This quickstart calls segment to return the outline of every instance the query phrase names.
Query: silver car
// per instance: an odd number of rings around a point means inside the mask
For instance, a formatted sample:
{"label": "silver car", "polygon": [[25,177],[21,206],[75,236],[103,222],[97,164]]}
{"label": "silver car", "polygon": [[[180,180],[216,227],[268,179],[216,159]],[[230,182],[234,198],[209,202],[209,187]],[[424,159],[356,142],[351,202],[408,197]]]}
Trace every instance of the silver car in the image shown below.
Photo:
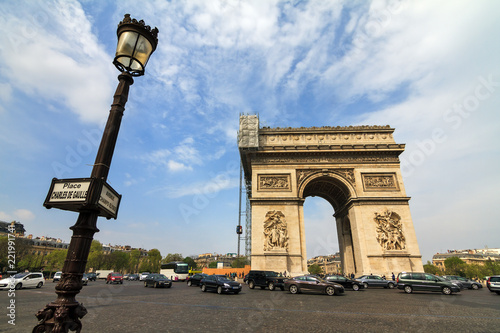
{"label": "silver car", "polygon": [[488,289],[492,292],[496,292],[499,296],[500,294],[500,275],[496,275],[494,276],[490,276],[487,281],[487,285]]}
{"label": "silver car", "polygon": [[377,275],[364,275],[357,278],[355,279],[358,281],[362,282],[366,290],[369,287],[381,287],[385,288],[394,289],[396,285],[395,281],[383,279],[383,278]]}
{"label": "silver car", "polygon": [[475,281],[463,277],[451,275],[445,275],[442,277],[458,285],[462,289],[466,288],[467,289],[472,289],[476,290],[482,288],[481,284]]}

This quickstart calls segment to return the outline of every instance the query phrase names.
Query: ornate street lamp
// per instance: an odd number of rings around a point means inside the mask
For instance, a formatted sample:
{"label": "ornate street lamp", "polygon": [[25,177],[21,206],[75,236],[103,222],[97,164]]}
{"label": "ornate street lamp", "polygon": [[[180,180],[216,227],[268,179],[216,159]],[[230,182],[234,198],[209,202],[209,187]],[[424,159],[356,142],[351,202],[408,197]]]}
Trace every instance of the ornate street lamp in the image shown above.
{"label": "ornate street lamp", "polygon": [[[70,179],[61,180],[53,179],[52,184],[44,204],[46,208],[56,208],[80,212],[78,218],[74,226],[70,228],[73,232],[66,259],[63,267],[61,279],[55,288],[57,296],[56,300],[48,304],[35,315],[40,322],[34,327],[33,332],[62,333],[70,330],[80,332],[82,325],[80,320],[88,312],[83,305],[76,301],[76,296],[82,288],[82,277],[86,267],[87,260],[94,234],[99,231],[96,224],[99,216],[116,218],[120,197],[106,182],[123,114],[128,97],[129,86],[133,84],[133,76],[140,76],[144,74],[145,68],[150,56],[156,50],[158,29],[146,26],[142,20],[138,21],[126,14],[123,20],[119,23],[117,32],[118,40],[116,54],[113,63],[122,73],[118,76],[119,82],[116,90],[108,119],[102,138],[90,178]],[[64,189],[78,189],[83,191],[63,191]],[[73,192],[80,192],[74,196]]]}

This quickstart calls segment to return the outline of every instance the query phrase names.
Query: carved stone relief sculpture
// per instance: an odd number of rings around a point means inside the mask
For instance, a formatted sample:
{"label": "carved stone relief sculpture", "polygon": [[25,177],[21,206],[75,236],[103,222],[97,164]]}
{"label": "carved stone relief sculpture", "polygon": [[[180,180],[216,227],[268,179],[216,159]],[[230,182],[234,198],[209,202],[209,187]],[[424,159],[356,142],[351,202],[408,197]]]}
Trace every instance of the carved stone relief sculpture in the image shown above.
{"label": "carved stone relief sculpture", "polygon": [[285,215],[280,211],[276,211],[272,210],[274,211],[269,211],[266,215],[266,219],[264,222],[264,234],[265,236],[264,251],[281,250],[288,250],[288,231],[287,224],[285,219]]}
{"label": "carved stone relief sculpture", "polygon": [[396,180],[395,174],[362,174],[362,177],[365,190],[372,190],[383,191],[385,190],[398,191],[399,187]]}
{"label": "carved stone relief sculpture", "polygon": [[290,190],[290,175],[258,175],[258,190]]}
{"label": "carved stone relief sculpture", "polygon": [[385,250],[404,250],[406,247],[406,242],[404,234],[402,230],[402,226],[401,217],[397,213],[387,210],[381,214],[375,212],[374,220],[377,224],[377,239],[381,247]]}

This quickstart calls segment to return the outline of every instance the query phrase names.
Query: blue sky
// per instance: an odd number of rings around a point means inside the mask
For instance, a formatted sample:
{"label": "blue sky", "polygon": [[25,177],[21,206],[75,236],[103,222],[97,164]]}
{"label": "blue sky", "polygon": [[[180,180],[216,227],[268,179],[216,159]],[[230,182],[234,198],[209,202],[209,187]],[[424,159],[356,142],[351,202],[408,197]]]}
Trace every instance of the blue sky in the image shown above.
{"label": "blue sky", "polygon": [[[178,252],[186,256],[209,252],[236,252],[237,240],[234,230],[238,220],[239,158],[236,140],[239,113],[259,114],[261,126],[282,127],[368,125],[392,125],[396,142],[408,144],[400,159],[412,216],[424,262],[435,253],[451,249],[500,247],[496,192],[500,187],[499,167],[500,97],[500,2],[494,1],[242,1],[20,1],[0,0],[0,199],[0,221],[20,221],[31,235],[58,237],[69,242],[76,213],[42,207],[51,179],[89,177],[117,82],[118,72],[112,64],[116,43],[116,27],[126,13],[159,28],[159,44],[148,65],[145,76],[136,78],[130,92],[108,180],[109,184],[123,196],[117,220],[99,219],[96,240],[106,243],[158,249],[164,254]],[[332,208],[322,198],[308,198],[304,206],[308,257],[338,251]]]}

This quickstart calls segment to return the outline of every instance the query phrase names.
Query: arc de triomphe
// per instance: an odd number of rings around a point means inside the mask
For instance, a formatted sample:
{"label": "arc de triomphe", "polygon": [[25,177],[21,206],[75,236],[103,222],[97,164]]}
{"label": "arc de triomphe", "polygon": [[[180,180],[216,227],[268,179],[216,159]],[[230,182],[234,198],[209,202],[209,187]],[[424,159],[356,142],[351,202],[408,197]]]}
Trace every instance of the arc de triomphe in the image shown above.
{"label": "arc de triomphe", "polygon": [[241,115],[238,138],[239,148],[246,182],[251,186],[250,196],[251,210],[251,257],[252,269],[272,270],[295,275],[307,273],[306,237],[304,227],[303,203],[308,196],[318,196],[328,201],[334,209],[343,272],[360,274],[389,274],[404,271],[424,271],[409,207],[410,198],[406,196],[400,169],[399,155],[404,151],[405,145],[395,143],[392,135],[395,129],[386,126],[313,127],[309,128],[259,128],[258,115]]}

